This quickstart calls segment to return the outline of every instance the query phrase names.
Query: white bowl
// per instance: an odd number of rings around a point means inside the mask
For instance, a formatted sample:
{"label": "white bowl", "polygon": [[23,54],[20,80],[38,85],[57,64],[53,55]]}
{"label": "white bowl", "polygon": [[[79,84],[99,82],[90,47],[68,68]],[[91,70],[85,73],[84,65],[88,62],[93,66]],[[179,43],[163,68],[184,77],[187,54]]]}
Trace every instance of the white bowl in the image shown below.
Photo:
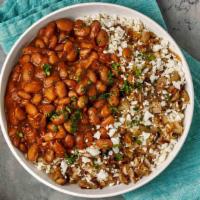
{"label": "white bowl", "polygon": [[[172,38],[162,27],[152,20],[146,16],[134,10],[121,6],[112,4],[98,3],[86,3],[66,7],[56,11],[44,17],[35,23],[22,34],[22,35],[17,41],[7,56],[1,72],[0,81],[0,123],[3,133],[5,139],[9,147],[13,154],[22,166],[34,177],[38,180],[51,188],[64,193],[72,195],[81,197],[96,198],[108,197],[117,195],[125,193],[136,189],[142,186],[147,183],[153,179],[163,171],[172,161],[178,153],[183,145],[188,133],[191,123],[193,114],[194,100],[193,85],[191,75],[186,61],[180,49],[176,43]],[[187,81],[186,88],[189,94],[190,98],[190,103],[187,107],[185,116],[184,127],[184,132],[179,141],[176,145],[173,150],[165,161],[152,173],[148,176],[143,178],[136,183],[132,183],[128,185],[123,185],[123,184],[111,187],[107,187],[103,189],[81,189],[76,185],[71,185],[61,186],[56,184],[44,173],[36,169],[33,164],[27,161],[22,153],[12,145],[12,144],[7,133],[7,125],[4,108],[4,97],[6,88],[6,84],[10,73],[20,54],[22,48],[26,45],[35,37],[38,30],[44,26],[49,22],[64,17],[75,18],[87,15],[95,14],[96,13],[105,13],[110,15],[115,14],[120,16],[131,17],[135,17],[140,19],[148,28],[154,32],[159,36],[169,41],[172,48],[174,52],[178,54],[182,60],[183,68]]]}

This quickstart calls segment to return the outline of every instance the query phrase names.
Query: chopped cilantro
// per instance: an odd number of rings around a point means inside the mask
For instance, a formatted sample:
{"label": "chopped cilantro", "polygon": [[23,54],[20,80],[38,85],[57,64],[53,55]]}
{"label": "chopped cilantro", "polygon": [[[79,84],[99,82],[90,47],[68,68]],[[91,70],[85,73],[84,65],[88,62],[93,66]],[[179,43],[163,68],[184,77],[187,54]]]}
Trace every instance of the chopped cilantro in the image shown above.
{"label": "chopped cilantro", "polygon": [[133,85],[126,80],[125,80],[122,86],[121,91],[123,94],[130,94],[133,88]]}
{"label": "chopped cilantro", "polygon": [[139,82],[135,82],[134,87],[139,90],[141,91],[143,86],[143,83]]}
{"label": "chopped cilantro", "polygon": [[72,124],[71,127],[71,132],[74,133],[78,130],[77,129],[78,123],[81,118],[81,112],[79,109],[77,110],[72,114],[70,119]]}
{"label": "chopped cilantro", "polygon": [[87,84],[90,85],[92,84],[92,81],[90,80],[88,80]]}
{"label": "chopped cilantro", "polygon": [[77,97],[75,96],[73,96],[70,98],[72,102],[76,102],[77,101]]}
{"label": "chopped cilantro", "polygon": [[140,145],[142,144],[142,141],[138,139],[137,138],[135,142]]}
{"label": "chopped cilantro", "polygon": [[43,70],[46,76],[50,76],[51,72],[52,66],[48,64],[44,64],[43,66]]}
{"label": "chopped cilantro", "polygon": [[166,93],[165,98],[168,102],[171,98],[172,97],[168,94],[167,95]]}
{"label": "chopped cilantro", "polygon": [[90,100],[94,101],[92,100],[96,100],[97,96],[95,95],[88,98],[90,98]]}
{"label": "chopped cilantro", "polygon": [[119,111],[117,107],[111,106],[110,109],[113,114],[115,114],[119,113]]}
{"label": "chopped cilantro", "polygon": [[110,70],[108,73],[108,84],[111,85],[114,83],[113,76],[113,74]]}
{"label": "chopped cilantro", "polygon": [[104,99],[105,99],[109,98],[111,94],[109,93],[104,93],[100,95],[99,98]]}
{"label": "chopped cilantro", "polygon": [[134,111],[138,111],[139,109],[139,107],[137,107],[133,108]]}
{"label": "chopped cilantro", "polygon": [[119,153],[115,154],[115,160],[118,161],[122,160],[123,159],[123,155]]}
{"label": "chopped cilantro", "polygon": [[116,71],[120,70],[119,69],[120,63],[112,63],[111,68],[112,66],[112,70],[113,69]]}
{"label": "chopped cilantro", "polygon": [[141,76],[142,74],[142,70],[140,68],[136,68],[135,73],[135,75],[137,78]]}
{"label": "chopped cilantro", "polygon": [[75,154],[67,155],[65,157],[66,163],[69,165],[71,165],[77,160],[78,156],[78,154],[77,153],[73,153]]}
{"label": "chopped cilantro", "polygon": [[151,61],[155,60],[156,58],[156,56],[152,53],[146,53],[144,54],[143,55],[143,56],[146,60]]}
{"label": "chopped cilantro", "polygon": [[66,106],[65,109],[68,113],[71,113],[72,111],[70,107],[68,106]]}
{"label": "chopped cilantro", "polygon": [[19,131],[16,132],[18,133],[16,133],[18,137],[23,138],[24,136],[23,132]]}
{"label": "chopped cilantro", "polygon": [[54,132],[58,132],[58,126],[57,125],[53,125],[53,130]]}

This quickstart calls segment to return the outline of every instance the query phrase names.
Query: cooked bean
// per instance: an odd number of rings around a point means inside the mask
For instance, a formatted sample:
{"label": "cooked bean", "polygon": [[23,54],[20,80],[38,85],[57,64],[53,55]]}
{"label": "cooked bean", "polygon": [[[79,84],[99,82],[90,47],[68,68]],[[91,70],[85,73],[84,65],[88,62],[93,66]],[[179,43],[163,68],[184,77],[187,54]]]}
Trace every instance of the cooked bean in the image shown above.
{"label": "cooked bean", "polygon": [[81,49],[90,49],[94,48],[94,46],[92,42],[91,41],[83,40],[85,41],[81,41],[80,46]]}
{"label": "cooked bean", "polygon": [[49,38],[54,34],[56,26],[55,22],[50,22],[46,27],[44,31],[44,35]]}
{"label": "cooked bean", "polygon": [[102,81],[97,81],[96,86],[98,92],[101,93],[105,92],[106,90],[106,85],[101,82]]}
{"label": "cooked bean", "polygon": [[94,61],[98,59],[98,54],[96,52],[92,51],[90,55],[85,59],[80,61],[80,65],[84,68],[86,69],[90,67]]}
{"label": "cooked bean", "polygon": [[56,35],[53,35],[50,39],[49,43],[49,47],[50,49],[54,49],[56,47],[57,43],[57,39]]}
{"label": "cooked bean", "polygon": [[90,31],[90,27],[85,25],[85,23],[81,20],[76,20],[75,22],[74,31],[75,35],[80,37],[84,37],[88,35],[89,35]]}
{"label": "cooked bean", "polygon": [[60,125],[58,125],[58,131],[56,132],[55,139],[64,139],[66,135],[65,129]]}
{"label": "cooked bean", "polygon": [[52,85],[52,87],[46,88],[44,90],[44,97],[47,98],[51,103],[54,99],[55,101],[56,96],[55,89]]}
{"label": "cooked bean", "polygon": [[71,32],[73,28],[74,23],[73,22],[72,20],[66,18],[64,19],[60,19],[56,21],[57,28],[61,31]]}
{"label": "cooked bean", "polygon": [[20,143],[20,138],[16,136],[12,138],[12,142],[14,146],[18,148]]}
{"label": "cooked bean", "polygon": [[59,105],[66,105],[70,103],[70,98],[69,97],[65,97],[65,98],[58,99],[54,102],[57,103]]}
{"label": "cooked bean", "polygon": [[109,69],[107,67],[103,66],[99,69],[101,70],[99,72],[101,80],[106,83],[108,82],[108,77]]}
{"label": "cooked bean", "polygon": [[188,93],[186,90],[183,90],[181,94],[182,96],[182,100],[183,98],[184,103],[188,103],[190,100]]}
{"label": "cooked bean", "polygon": [[106,150],[112,148],[113,144],[111,140],[109,139],[98,139],[97,141],[96,139],[96,144],[99,149],[103,149]]}
{"label": "cooked bean", "polygon": [[100,115],[105,118],[106,117],[110,115],[111,113],[111,111],[108,105],[104,105],[101,109]]}
{"label": "cooked bean", "polygon": [[85,147],[84,139],[84,135],[80,133],[78,133],[76,137],[76,147],[79,149],[84,149]]}
{"label": "cooked bean", "polygon": [[119,104],[119,97],[115,95],[110,95],[110,97],[108,99],[109,104],[112,106],[118,106]]}
{"label": "cooked bean", "polygon": [[100,22],[96,20],[94,20],[91,25],[90,38],[96,38],[96,37],[98,34],[101,28]]}
{"label": "cooked bean", "polygon": [[15,110],[15,116],[17,119],[17,120],[21,121],[25,119],[26,116],[24,111],[19,107],[16,107]]}
{"label": "cooked bean", "polygon": [[38,150],[39,152],[38,146],[35,142],[34,144],[32,144],[28,150],[27,156],[28,160],[32,161],[33,162],[37,160],[38,156]]}
{"label": "cooked bean", "polygon": [[75,91],[71,90],[70,92],[69,90],[68,97],[72,98],[70,97],[78,97],[77,93]]}
{"label": "cooked bean", "polygon": [[87,96],[81,96],[80,98],[79,96],[77,103],[78,107],[82,109],[83,108],[85,107],[88,102],[88,100]]}
{"label": "cooked bean", "polygon": [[72,131],[72,124],[70,120],[66,121],[64,124],[64,128],[65,128],[67,132],[71,133]]}
{"label": "cooked bean", "polygon": [[33,79],[34,72],[34,68],[32,64],[30,63],[25,63],[22,67],[22,79],[25,81],[31,81],[32,77]]}
{"label": "cooked bean", "polygon": [[77,84],[76,81],[68,79],[64,81],[67,86],[71,89],[75,89]]}
{"label": "cooked bean", "polygon": [[92,98],[96,96],[97,92],[96,87],[94,85],[90,85],[87,90],[87,96],[88,94],[89,98]]}
{"label": "cooked bean", "polygon": [[63,114],[61,114],[59,115],[54,117],[54,115],[51,119],[52,123],[56,125],[59,125],[64,123],[65,119],[65,118]]}
{"label": "cooked bean", "polygon": [[23,91],[24,90],[19,90],[17,93],[18,96],[24,99],[28,99],[27,100],[31,99],[31,95]]}
{"label": "cooked bean", "polygon": [[56,133],[52,132],[48,132],[46,133],[42,136],[42,137],[45,142],[48,142],[54,140],[55,138]]}
{"label": "cooked bean", "polygon": [[105,30],[101,29],[97,35],[96,40],[97,45],[101,47],[103,47],[107,45],[109,40],[109,38],[107,32]]}
{"label": "cooked bean", "polygon": [[69,40],[67,40],[64,46],[64,51],[67,53],[69,53],[73,48],[74,47],[72,42]]}
{"label": "cooked bean", "polygon": [[44,158],[47,163],[51,163],[54,159],[55,155],[54,156],[54,151],[50,149],[47,149],[45,153]]}
{"label": "cooked bean", "polygon": [[101,134],[100,138],[103,139],[105,139],[109,138],[108,131],[105,129],[107,128],[101,127],[99,130]]}
{"label": "cooked bean", "polygon": [[31,57],[31,60],[34,65],[39,66],[43,63],[43,56],[39,53],[33,53]]}
{"label": "cooked bean", "polygon": [[32,104],[31,103],[27,103],[25,106],[26,111],[28,114],[33,116],[37,114],[38,112],[37,108]]}
{"label": "cooked bean", "polygon": [[79,54],[80,58],[85,58],[91,53],[91,49],[80,49]]}
{"label": "cooked bean", "polygon": [[24,86],[24,88],[23,88],[25,92],[30,93],[35,93],[39,92],[42,88],[42,86],[40,82],[38,81],[30,81],[32,82],[27,82]]}
{"label": "cooked bean", "polygon": [[24,143],[20,143],[19,146],[19,150],[23,152],[23,153],[27,153],[27,148],[25,144]]}
{"label": "cooked bean", "polygon": [[45,78],[44,81],[44,87],[47,88],[53,86],[58,80],[59,82],[59,77],[56,75],[52,75],[50,76]]}
{"label": "cooked bean", "polygon": [[38,37],[35,41],[35,47],[41,48],[45,48],[45,44],[43,40],[39,38]]}
{"label": "cooked bean", "polygon": [[67,53],[66,58],[68,61],[72,62],[76,60],[77,58],[78,52],[76,48],[74,46],[74,49],[73,47],[69,53]]}
{"label": "cooked bean", "polygon": [[102,121],[101,126],[105,127],[109,125],[114,123],[114,117],[111,115],[107,117]]}
{"label": "cooked bean", "polygon": [[41,112],[45,114],[45,115],[49,113],[50,113],[55,110],[55,107],[53,105],[49,104],[44,104],[40,106],[40,108]]}
{"label": "cooked bean", "polygon": [[86,132],[84,135],[85,142],[87,146],[91,146],[94,140],[92,132]]}
{"label": "cooked bean", "polygon": [[21,64],[29,63],[31,59],[30,55],[22,55],[19,61]]}
{"label": "cooked bean", "polygon": [[106,100],[102,99],[97,100],[94,104],[94,107],[97,109],[102,108],[106,102]]}
{"label": "cooked bean", "polygon": [[73,135],[69,134],[67,134],[64,141],[65,146],[70,149],[74,147],[72,146],[74,146],[75,142]]}
{"label": "cooked bean", "polygon": [[67,90],[65,85],[62,81],[58,81],[57,83],[56,81],[55,88],[56,92],[58,97],[61,98],[65,97],[67,94]]}
{"label": "cooked bean", "polygon": [[150,36],[150,32],[146,31],[143,31],[142,33],[141,40],[142,42],[147,43],[149,41],[151,34]]}
{"label": "cooked bean", "polygon": [[131,59],[132,55],[132,50],[129,48],[124,48],[122,52],[123,57],[127,59],[127,60]]}
{"label": "cooked bean", "polygon": [[76,89],[76,93],[79,95],[83,95],[86,91],[86,87],[88,83],[89,82],[85,79],[83,80],[82,80],[77,84]]}
{"label": "cooked bean", "polygon": [[39,94],[34,94],[33,98],[31,100],[33,104],[38,105],[42,100],[42,95],[38,93]]}
{"label": "cooked bean", "polygon": [[90,123],[94,125],[96,125],[100,123],[100,120],[98,116],[97,115],[97,110],[93,107],[92,107],[88,109],[88,114]]}
{"label": "cooked bean", "polygon": [[68,73],[66,64],[64,62],[60,62],[59,64],[58,62],[59,76],[62,78],[60,79],[64,79],[68,77]]}
{"label": "cooked bean", "polygon": [[63,157],[65,153],[65,151],[62,145],[57,141],[55,141],[54,145],[53,143],[53,148],[54,152],[58,155],[56,156]]}

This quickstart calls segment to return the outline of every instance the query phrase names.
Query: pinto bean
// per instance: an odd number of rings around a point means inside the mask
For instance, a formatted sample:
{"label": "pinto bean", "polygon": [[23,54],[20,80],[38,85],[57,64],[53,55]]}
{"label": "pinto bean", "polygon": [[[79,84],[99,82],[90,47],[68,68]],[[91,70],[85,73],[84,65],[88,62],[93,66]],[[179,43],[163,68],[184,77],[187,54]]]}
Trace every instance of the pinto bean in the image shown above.
{"label": "pinto bean", "polygon": [[44,97],[48,99],[50,102],[54,101],[56,97],[55,89],[52,85],[52,87],[46,88],[44,90]]}
{"label": "pinto bean", "polygon": [[53,35],[50,39],[49,43],[49,47],[50,49],[54,49],[56,47],[58,39],[57,39],[56,35]]}
{"label": "pinto bean", "polygon": [[42,113],[46,115],[49,113],[50,113],[55,110],[55,107],[53,105],[49,104],[43,104],[42,106],[41,104],[39,108]]}
{"label": "pinto bean", "polygon": [[106,100],[104,99],[100,99],[98,100],[94,103],[94,107],[97,109],[102,108],[106,102]]}
{"label": "pinto bean", "polygon": [[81,49],[90,49],[94,48],[94,44],[90,41],[84,40],[85,41],[81,41],[80,46]]}
{"label": "pinto bean", "polygon": [[98,92],[101,93],[105,92],[106,90],[106,85],[100,81],[97,81],[96,86]]}
{"label": "pinto bean", "polygon": [[67,61],[74,62],[77,58],[78,52],[76,48],[74,46],[69,53],[67,53],[66,57]]}
{"label": "pinto bean", "polygon": [[22,90],[19,90],[17,93],[18,96],[22,98],[27,100],[31,99],[31,95],[27,93]]}
{"label": "pinto bean", "polygon": [[37,81],[30,81],[32,82],[27,82],[23,87],[24,91],[28,93],[38,93],[42,88],[41,82]]}
{"label": "pinto bean", "polygon": [[96,38],[96,42],[98,46],[103,47],[104,47],[108,44],[109,38],[107,32],[105,30],[101,29],[98,33]]}
{"label": "pinto bean", "polygon": [[108,103],[112,106],[118,106],[119,104],[119,97],[115,95],[111,95],[108,99]]}
{"label": "pinto bean", "polygon": [[59,61],[59,59],[56,53],[52,51],[53,52],[49,52],[48,56],[49,54],[49,60],[48,60],[50,64],[54,65],[55,64]]}
{"label": "pinto bean", "polygon": [[33,53],[31,56],[31,60],[34,65],[39,66],[43,63],[43,58],[42,54],[38,53]]}
{"label": "pinto bean", "polygon": [[88,97],[86,96],[81,96],[80,98],[79,96],[77,103],[78,107],[82,109],[83,108],[85,107],[88,102]]}
{"label": "pinto bean", "polygon": [[27,114],[31,115],[32,116],[36,115],[38,112],[37,108],[32,104],[31,103],[27,103],[25,106],[25,107]]}
{"label": "pinto bean", "polygon": [[22,67],[22,79],[25,81],[31,81],[32,77],[33,79],[34,72],[34,68],[32,64],[30,63],[25,63]]}
{"label": "pinto bean", "polygon": [[103,139],[105,139],[109,138],[108,131],[105,129],[107,128],[101,127],[99,130],[101,134],[100,138]]}
{"label": "pinto bean", "polygon": [[44,156],[44,160],[48,163],[51,163],[54,159],[55,158],[54,151],[50,149],[47,149]]}
{"label": "pinto bean", "polygon": [[42,95],[38,93],[39,94],[34,94],[34,95],[31,101],[32,101],[33,104],[38,105],[42,100]]}
{"label": "pinto bean", "polygon": [[108,105],[104,105],[101,109],[100,115],[105,118],[106,117],[110,115],[111,113],[111,111]]}
{"label": "pinto bean", "polygon": [[32,161],[32,162],[36,161],[38,157],[38,153],[39,149],[37,144],[35,143],[33,144],[32,144],[28,150],[27,156],[28,160]]}
{"label": "pinto bean", "polygon": [[92,70],[88,69],[86,75],[87,73],[87,76],[92,83],[96,83],[97,79],[95,72]]}
{"label": "pinto bean", "polygon": [[26,63],[29,63],[31,59],[31,56],[29,55],[22,55],[19,61],[22,65]]}
{"label": "pinto bean", "polygon": [[81,20],[77,20],[75,21],[74,30],[74,34],[79,37],[85,37],[89,35],[90,33],[90,28],[89,26],[85,26],[87,25]]}
{"label": "pinto bean", "polygon": [[142,42],[147,43],[149,41],[151,34],[150,36],[150,32],[146,31],[143,31],[141,36],[141,40]]}
{"label": "pinto bean", "polygon": [[101,28],[101,25],[99,21],[95,20],[94,20],[91,25],[90,38],[96,38],[96,37],[98,34]]}
{"label": "pinto bean", "polygon": [[55,22],[50,22],[46,27],[44,31],[44,35],[48,38],[49,38],[54,34],[56,26]]}
{"label": "pinto bean", "polygon": [[54,152],[58,155],[56,156],[63,157],[65,153],[65,150],[61,144],[57,141],[55,141],[54,145],[53,143],[53,148]]}
{"label": "pinto bean", "polygon": [[64,123],[65,119],[64,115],[62,114],[59,115],[52,118],[51,119],[52,123],[56,125],[60,125]]}
{"label": "pinto bean", "polygon": [[62,127],[64,126],[58,125],[58,131],[56,132],[55,139],[64,139],[66,135],[66,132],[64,128]]}
{"label": "pinto bean", "polygon": [[73,136],[74,135],[68,134],[67,134],[64,140],[64,143],[66,147],[70,149],[73,148],[74,144],[75,144],[75,140]]}
{"label": "pinto bean", "polygon": [[58,63],[58,65],[59,75],[61,79],[64,79],[68,77],[67,65],[63,62],[62,62]]}
{"label": "pinto bean", "polygon": [[69,97],[65,97],[65,98],[58,99],[54,102],[57,103],[59,105],[66,105],[70,103],[70,98]]}
{"label": "pinto bean", "polygon": [[80,58],[84,58],[89,57],[87,56],[91,53],[91,49],[80,49],[79,54]]}
{"label": "pinto bean", "polygon": [[107,67],[103,66],[102,66],[99,72],[100,78],[103,82],[107,83],[108,81],[108,77],[109,69]]}
{"label": "pinto bean", "polygon": [[64,50],[67,54],[68,53],[72,50],[74,46],[72,42],[73,41],[67,40],[65,44],[64,45]]}
{"label": "pinto bean", "polygon": [[97,112],[96,108],[92,107],[88,109],[88,114],[89,120],[91,124],[96,125],[100,123],[100,120],[97,114]]}
{"label": "pinto bean", "polygon": [[104,127],[108,126],[109,125],[114,123],[114,117],[111,115],[107,117],[102,121],[101,126]]}
{"label": "pinto bean", "polygon": [[67,86],[71,89],[75,89],[77,84],[76,81],[68,79],[64,81]]}
{"label": "pinto bean", "polygon": [[81,67],[85,68],[86,69],[90,67],[94,61],[98,59],[98,54],[94,51],[92,51],[90,55],[85,59],[81,61],[80,62]]}
{"label": "pinto bean", "polygon": [[84,149],[85,147],[84,139],[84,135],[80,133],[78,133],[75,139],[76,141],[76,147],[79,149]]}
{"label": "pinto bean", "polygon": [[90,132],[86,132],[84,135],[85,142],[87,146],[91,146],[94,140],[92,132],[88,131]]}
{"label": "pinto bean", "polygon": [[90,85],[87,91],[87,95],[91,98],[96,96],[97,92],[96,87],[94,85]]}
{"label": "pinto bean", "polygon": [[98,139],[97,141],[96,139],[96,144],[99,149],[103,149],[104,150],[112,148],[113,144],[111,140],[109,139]]}
{"label": "pinto bean", "polygon": [[20,107],[16,107],[15,110],[15,116],[17,119],[17,120],[21,121],[25,119],[26,117],[25,113]]}
{"label": "pinto bean", "polygon": [[74,24],[75,23],[71,20],[66,18],[64,19],[60,19],[56,21],[57,28],[61,31],[71,32],[73,28]]}
{"label": "pinto bean", "polygon": [[56,81],[55,88],[56,92],[58,97],[61,98],[65,97],[67,94],[67,90],[65,85],[62,81],[58,81],[57,83]]}
{"label": "pinto bean", "polygon": [[53,76],[46,77],[44,80],[44,87],[47,88],[53,86],[58,80],[59,82],[59,77],[56,75],[51,75]]}
{"label": "pinto bean", "polygon": [[127,47],[128,48],[124,48],[122,52],[123,57],[128,60],[130,60],[132,56],[132,50],[131,49]]}
{"label": "pinto bean", "polygon": [[49,132],[45,133],[42,137],[42,139],[46,142],[48,142],[54,140],[55,138],[56,133],[52,132]]}
{"label": "pinto bean", "polygon": [[46,44],[45,46],[45,43],[42,39],[38,38],[35,40],[35,47],[40,48],[45,48]]}

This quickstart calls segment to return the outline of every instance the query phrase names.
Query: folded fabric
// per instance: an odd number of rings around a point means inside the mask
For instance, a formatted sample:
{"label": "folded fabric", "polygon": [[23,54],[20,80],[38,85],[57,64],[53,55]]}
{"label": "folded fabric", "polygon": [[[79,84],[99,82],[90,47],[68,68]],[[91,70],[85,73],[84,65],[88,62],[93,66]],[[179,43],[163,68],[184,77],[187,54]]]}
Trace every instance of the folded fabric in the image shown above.
{"label": "folded fabric", "polygon": [[[184,146],[179,154],[169,167],[160,175],[148,184],[135,191],[124,194],[124,198],[128,200],[195,200],[200,199],[200,131],[200,123],[197,121],[200,116],[200,62],[191,57],[189,54],[183,51],[189,65],[193,79],[195,94],[195,105],[193,121],[188,137]],[[0,8],[0,44],[5,52],[6,54],[20,35],[32,24],[43,16],[59,8],[78,3],[91,2],[105,2],[123,5],[139,11],[153,19],[166,29],[166,26],[158,6],[156,0],[104,0],[100,1],[72,0],[6,0]]]}

